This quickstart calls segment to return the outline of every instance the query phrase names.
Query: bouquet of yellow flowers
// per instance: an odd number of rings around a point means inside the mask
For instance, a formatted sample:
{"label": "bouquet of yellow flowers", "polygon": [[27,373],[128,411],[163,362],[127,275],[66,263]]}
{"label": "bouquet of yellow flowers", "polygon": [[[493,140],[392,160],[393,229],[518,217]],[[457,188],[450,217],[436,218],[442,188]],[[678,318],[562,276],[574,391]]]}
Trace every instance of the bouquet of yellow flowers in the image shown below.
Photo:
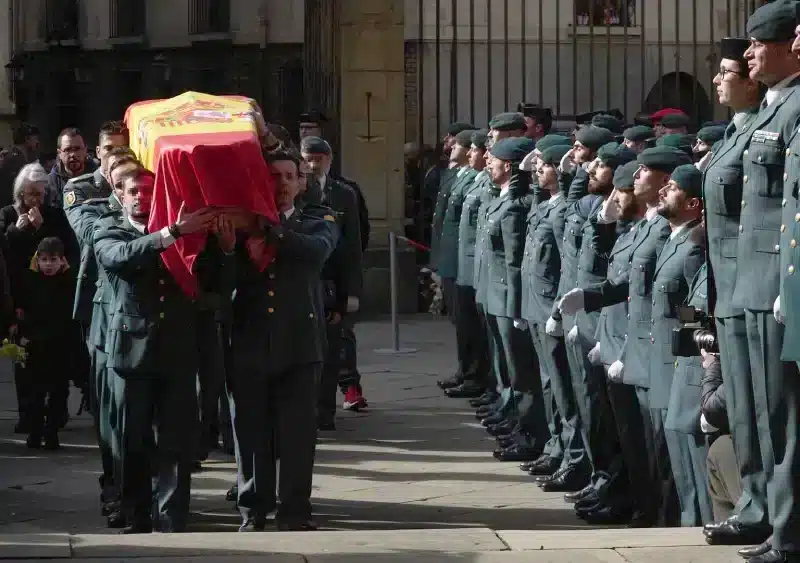
{"label": "bouquet of yellow flowers", "polygon": [[8,339],[4,339],[2,345],[0,348],[0,356],[10,358],[15,363],[19,364],[23,367],[25,367],[25,362],[27,358],[27,352],[24,347],[14,342],[9,341]]}

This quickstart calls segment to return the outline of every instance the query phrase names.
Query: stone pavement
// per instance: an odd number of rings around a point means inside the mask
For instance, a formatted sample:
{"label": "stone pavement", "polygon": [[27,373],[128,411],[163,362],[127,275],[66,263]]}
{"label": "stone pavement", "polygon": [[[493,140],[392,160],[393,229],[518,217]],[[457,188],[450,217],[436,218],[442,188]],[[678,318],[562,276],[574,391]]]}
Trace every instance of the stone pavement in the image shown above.
{"label": "stone pavement", "polygon": [[[73,417],[62,436],[63,451],[52,453],[26,450],[23,437],[11,432],[16,415],[13,382],[8,366],[0,366],[0,504],[0,559],[83,558],[99,561],[157,558],[197,558],[279,562],[310,561],[458,561],[479,563],[524,561],[545,562],[656,562],[676,559],[709,563],[737,561],[734,549],[704,547],[698,530],[588,530],[557,494],[543,494],[515,465],[495,462],[490,453],[494,443],[478,426],[466,402],[445,399],[434,383],[454,370],[454,334],[450,323],[421,316],[406,319],[401,326],[401,345],[418,349],[414,353],[395,355],[375,352],[391,345],[390,326],[385,321],[358,324],[359,364],[370,409],[363,414],[341,413],[337,419],[338,430],[320,437],[314,484],[315,518],[326,531],[314,533],[232,534],[240,519],[223,495],[236,476],[232,458],[216,454],[193,479],[191,535],[110,536],[99,513],[97,482],[99,463],[88,416]],[[73,413],[79,400],[73,396]]]}

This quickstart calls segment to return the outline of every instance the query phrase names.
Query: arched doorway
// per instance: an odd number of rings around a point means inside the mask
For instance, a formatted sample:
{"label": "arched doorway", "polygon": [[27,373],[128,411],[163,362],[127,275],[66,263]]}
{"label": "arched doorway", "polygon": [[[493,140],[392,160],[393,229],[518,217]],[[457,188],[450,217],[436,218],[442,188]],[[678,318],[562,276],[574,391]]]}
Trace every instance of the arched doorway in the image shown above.
{"label": "arched doorway", "polygon": [[713,119],[713,110],[706,91],[692,75],[682,72],[674,72],[665,75],[652,87],[645,100],[643,111],[651,113],[663,108],[671,107],[681,109],[689,115],[697,125]]}

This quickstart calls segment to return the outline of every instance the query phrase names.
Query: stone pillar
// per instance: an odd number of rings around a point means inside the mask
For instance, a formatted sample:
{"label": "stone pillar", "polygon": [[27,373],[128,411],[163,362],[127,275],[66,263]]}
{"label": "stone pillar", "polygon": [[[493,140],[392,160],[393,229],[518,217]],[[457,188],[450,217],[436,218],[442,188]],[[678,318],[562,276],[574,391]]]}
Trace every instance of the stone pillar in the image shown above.
{"label": "stone pillar", "polygon": [[[402,235],[405,220],[404,169],[403,151],[405,126],[404,17],[405,2],[401,0],[339,0],[340,138],[339,155],[343,174],[359,183],[369,208],[372,231],[368,253],[365,257],[365,283],[364,308],[379,311],[388,311],[388,235],[391,230]],[[400,257],[401,309],[409,313],[416,308],[416,278],[413,252],[403,252]]]}
{"label": "stone pillar", "polygon": [[10,62],[13,56],[12,49],[12,33],[15,23],[11,19],[11,0],[0,0],[0,146],[9,146],[12,142],[11,123],[14,117],[15,111],[14,105],[11,101],[12,85],[9,83],[7,69],[3,67]]}

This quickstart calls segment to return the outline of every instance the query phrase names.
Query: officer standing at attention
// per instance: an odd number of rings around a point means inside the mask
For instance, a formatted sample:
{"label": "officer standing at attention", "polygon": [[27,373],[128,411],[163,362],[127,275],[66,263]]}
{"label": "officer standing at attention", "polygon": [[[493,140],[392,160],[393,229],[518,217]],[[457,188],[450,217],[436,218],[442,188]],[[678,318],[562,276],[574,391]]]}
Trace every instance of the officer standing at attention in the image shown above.
{"label": "officer standing at attention", "polygon": [[[671,464],[671,475],[663,475],[672,482],[662,482],[663,491],[675,486],[680,506],[680,524],[687,527],[696,526],[711,519],[711,507],[704,476],[707,450],[702,433],[679,433],[665,429],[673,384],[677,392],[682,391],[683,381],[674,379],[677,371],[690,360],[674,357],[672,345],[673,329],[680,327],[679,308],[684,305],[691,285],[700,267],[705,261],[705,237],[701,227],[695,232],[702,218],[702,174],[693,164],[678,166],[673,172],[668,185],[661,189],[658,214],[668,220],[671,228],[670,238],[660,252],[654,273],[650,363],[650,381],[649,404],[655,427],[664,428],[666,449],[664,453]],[[695,422],[699,423],[699,400],[697,396],[687,410],[698,415]],[[682,405],[677,403],[671,415],[679,416]],[[695,370],[698,384],[703,370]],[[699,356],[694,367],[699,368]]]}
{"label": "officer standing at attention", "polygon": [[90,337],[92,324],[96,322],[93,301],[98,279],[97,265],[93,247],[94,225],[98,218],[109,210],[109,198],[113,190],[107,179],[109,172],[109,156],[127,153],[132,154],[128,146],[128,131],[124,124],[117,122],[107,122],[101,126],[98,139],[97,154],[100,159],[100,166],[95,172],[72,179],[65,185],[63,202],[66,216],[74,232],[81,249],[73,314],[73,318],[81,323],[91,361],[89,388],[91,394],[90,403],[101,456],[103,473],[100,478],[101,498],[104,504],[115,499],[118,493],[114,481],[114,467],[108,422],[101,417],[100,401],[105,385],[105,360],[98,360],[96,348]]}
{"label": "officer standing at attention", "polygon": [[[541,150],[538,160],[538,182],[543,194],[550,195],[548,199],[531,209],[527,218],[527,233],[522,270],[522,315],[527,324],[533,346],[539,361],[540,375],[545,412],[550,438],[539,457],[520,466],[531,475],[549,475],[555,473],[564,462],[568,465],[579,463],[584,455],[577,408],[572,390],[563,335],[548,335],[545,329],[558,288],[561,266],[559,247],[562,234],[553,230],[553,218],[566,203],[565,198],[559,191],[557,167],[563,157],[572,148],[569,139],[565,137],[550,146],[545,137],[537,143],[537,151]],[[518,444],[511,442],[506,447],[521,448]]]}
{"label": "officer standing at attention", "polygon": [[639,167],[634,177],[634,194],[640,205],[646,208],[645,217],[636,225],[637,233],[633,245],[629,278],[610,280],[589,288],[576,288],[566,293],[558,305],[563,314],[574,314],[581,310],[595,311],[627,300],[629,319],[626,342],[620,355],[609,368],[608,377],[614,381],[636,386],[636,393],[644,427],[644,450],[648,458],[650,487],[647,510],[633,514],[631,525],[637,527],[672,524],[678,521],[677,495],[664,490],[662,483],[668,482],[671,474],[662,428],[653,427],[654,418],[650,412],[648,391],[650,386],[650,342],[651,334],[653,274],[659,252],[669,237],[671,231],[668,221],[658,214],[659,191],[668,184],[672,171],[680,165],[690,163],[689,157],[681,151],[667,147],[657,147],[643,151],[637,158]]}
{"label": "officer standing at attention", "polygon": [[751,42],[744,38],[723,38],[720,43],[721,57],[719,71],[714,79],[721,105],[729,107],[734,113],[731,123],[727,126],[723,142],[714,152],[704,171],[704,198],[705,220],[708,237],[707,259],[709,274],[709,310],[714,316],[720,354],[721,372],[726,392],[726,405],[742,489],[742,493],[734,510],[735,519],[723,526],[718,522],[707,525],[705,531],[709,543],[758,543],[766,538],[768,519],[766,477],[761,461],[758,430],[753,421],[756,415],[753,393],[744,309],[733,305],[732,299],[737,278],[737,249],[742,208],[743,174],[743,155],[748,147],[762,97],[762,92],[758,82],[749,77],[748,63],[744,56]]}
{"label": "officer standing at attention", "polygon": [[[314,136],[302,139],[300,148],[303,159],[309,166],[312,176],[308,182],[308,193],[319,193],[321,203],[337,212],[340,218],[338,222],[341,234],[333,258],[333,262],[326,271],[326,282],[330,282],[327,290],[332,291],[333,301],[345,303],[352,297],[359,298],[362,286],[362,251],[357,198],[351,188],[332,179],[327,173],[332,155],[330,145],[323,139]],[[335,430],[336,390],[339,383],[339,352],[341,348],[341,323],[346,310],[339,312],[340,307],[328,307],[328,322],[331,326],[327,332],[329,353],[323,374],[319,395],[319,430]]]}
{"label": "officer standing at attention", "polygon": [[[175,224],[156,233],[146,234],[155,176],[150,172],[138,167],[117,180],[123,188],[123,214],[111,213],[98,220],[94,240],[95,253],[113,291],[113,312],[109,323],[107,345],[108,367],[117,405],[123,421],[121,430],[122,498],[129,524],[128,533],[150,533],[154,527],[163,532],[181,532],[186,530],[189,507],[192,456],[195,452],[194,434],[197,428],[196,378],[197,370],[197,351],[194,326],[195,306],[165,270],[160,254],[179,237],[208,229],[215,216],[208,209],[191,213],[181,212]],[[151,481],[151,470],[157,477],[158,482],[154,499]],[[150,438],[153,426],[157,426],[157,444],[152,444]]]}
{"label": "officer standing at attention", "polygon": [[[276,204],[281,220],[275,226],[262,221],[250,228],[251,236],[237,245],[236,294],[234,299],[231,344],[235,437],[237,442],[238,506],[243,519],[240,531],[259,531],[265,528],[267,514],[276,507],[275,490],[278,481],[280,506],[276,520],[279,531],[312,530],[318,526],[311,520],[312,479],[317,430],[317,386],[325,357],[325,321],[319,317],[323,307],[320,286],[322,268],[337,246],[338,231],[331,209],[306,204],[301,212],[295,209],[294,202],[299,190],[298,162],[293,155],[280,151],[266,156],[276,184]],[[268,244],[276,249],[275,260],[263,271],[259,271],[253,263],[263,252]],[[280,475],[277,479],[276,462],[280,458]]]}
{"label": "officer standing at attention", "polygon": [[478,398],[486,391],[489,368],[488,335],[485,329],[485,324],[477,308],[474,275],[478,212],[481,201],[481,188],[485,187],[486,176],[486,146],[488,138],[488,130],[477,130],[471,134],[471,145],[469,153],[469,165],[476,174],[473,180],[462,187],[462,202],[458,226],[458,257],[456,282],[457,304],[457,334],[461,371],[464,375],[464,381],[461,385],[444,390],[447,396],[453,398],[469,397]]}
{"label": "officer standing at attention", "polygon": [[528,328],[522,317],[521,301],[522,293],[521,269],[525,247],[526,219],[530,205],[528,197],[529,173],[519,170],[519,164],[526,155],[535,149],[535,142],[523,137],[498,140],[491,148],[492,159],[489,165],[489,174],[495,184],[501,187],[501,193],[487,208],[488,248],[488,265],[487,309],[492,337],[495,343],[495,370],[506,375],[512,398],[509,416],[504,420],[498,418],[494,424],[492,418],[482,421],[492,435],[512,434],[518,425],[521,436],[529,437],[527,448],[512,455],[504,450],[495,450],[495,456],[503,461],[532,461],[539,457],[549,438],[535,353],[530,340],[525,333]]}
{"label": "officer standing at attention", "polygon": [[[768,520],[745,526],[735,514],[731,519],[706,530],[707,539],[715,543],[758,543],[769,536],[769,523],[773,526],[772,551],[752,557],[750,561],[783,561],[793,557],[798,548],[797,516],[791,483],[778,477],[784,470],[790,471],[796,441],[788,435],[786,425],[797,427],[796,404],[787,409],[786,397],[793,397],[791,385],[799,376],[795,364],[783,363],[777,351],[783,346],[784,328],[775,317],[780,317],[780,278],[794,274],[794,266],[787,263],[785,272],[781,272],[781,234],[789,228],[782,220],[785,199],[784,188],[786,156],[791,156],[790,141],[795,134],[800,116],[800,59],[790,50],[798,18],[797,3],[782,0],[759,7],[747,21],[747,34],[752,42],[745,53],[751,78],[765,84],[768,89],[757,116],[749,123],[749,145],[743,155],[743,195],[737,254],[738,270],[731,304],[744,310],[745,328],[748,345],[753,414],[748,421],[755,426],[766,488]],[[790,195],[795,186],[785,186]]]}

